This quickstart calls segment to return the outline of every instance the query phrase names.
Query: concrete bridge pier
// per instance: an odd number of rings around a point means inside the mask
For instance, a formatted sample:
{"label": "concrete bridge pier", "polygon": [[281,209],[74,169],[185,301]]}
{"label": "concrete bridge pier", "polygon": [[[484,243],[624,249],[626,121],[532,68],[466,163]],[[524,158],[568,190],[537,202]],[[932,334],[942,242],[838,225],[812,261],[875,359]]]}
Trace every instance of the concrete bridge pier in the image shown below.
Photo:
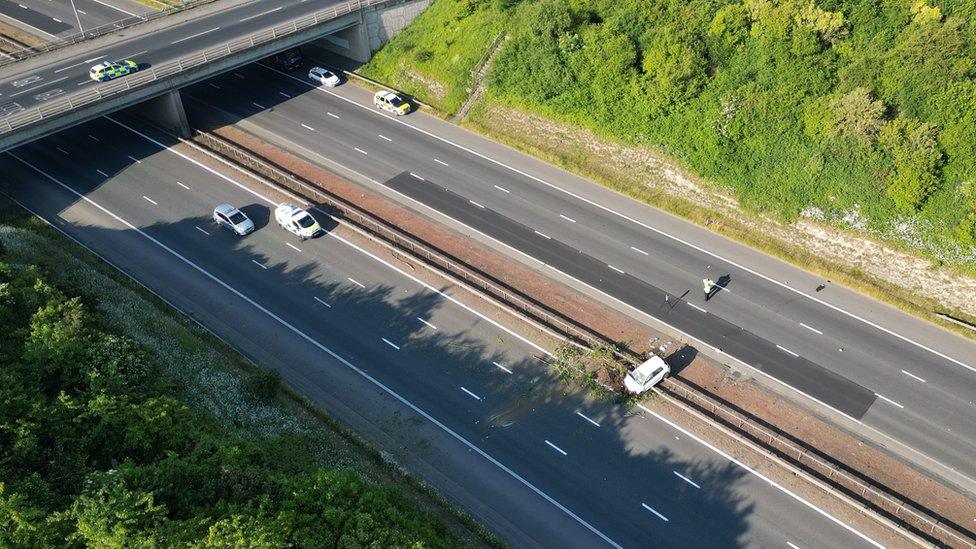
{"label": "concrete bridge pier", "polygon": [[148,119],[157,125],[181,137],[188,138],[192,137],[191,131],[183,104],[181,95],[179,90],[173,90],[137,105],[138,115]]}

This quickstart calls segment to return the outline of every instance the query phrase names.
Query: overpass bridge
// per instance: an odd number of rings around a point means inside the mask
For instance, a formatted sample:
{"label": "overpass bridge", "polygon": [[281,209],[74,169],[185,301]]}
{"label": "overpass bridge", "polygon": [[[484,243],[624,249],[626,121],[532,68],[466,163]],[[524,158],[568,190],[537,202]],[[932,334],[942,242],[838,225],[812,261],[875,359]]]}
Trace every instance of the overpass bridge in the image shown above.
{"label": "overpass bridge", "polygon": [[[304,43],[319,41],[325,47],[359,61],[366,61],[396,29],[383,29],[384,12],[395,12],[395,24],[402,26],[429,4],[431,0],[259,0],[231,6],[217,6],[194,17],[183,17],[156,30],[139,32],[139,27],[74,46],[70,52],[63,49],[9,65],[0,72],[0,152],[132,105],[148,101],[147,106],[164,125],[176,131],[188,131],[178,89],[218,74],[258,60]],[[102,60],[124,59],[133,59],[141,64],[139,72],[108,82],[96,83],[87,76],[90,66]]]}

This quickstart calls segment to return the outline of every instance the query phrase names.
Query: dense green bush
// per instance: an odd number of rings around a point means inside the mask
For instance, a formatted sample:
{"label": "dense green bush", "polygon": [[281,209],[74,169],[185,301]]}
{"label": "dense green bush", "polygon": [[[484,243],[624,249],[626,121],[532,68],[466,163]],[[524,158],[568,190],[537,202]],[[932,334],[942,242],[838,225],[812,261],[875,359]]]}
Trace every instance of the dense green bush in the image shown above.
{"label": "dense green bush", "polygon": [[[80,298],[71,298],[47,283],[35,267],[5,264],[0,255],[0,547],[127,546],[282,547],[455,545],[440,521],[421,511],[396,488],[366,482],[358,471],[315,468],[310,448],[295,434],[249,437],[227,432],[207,413],[187,406],[172,389],[174,385],[149,351],[124,335],[108,333],[100,319]],[[270,399],[280,384],[276,374],[256,373],[255,383]]]}
{"label": "dense green bush", "polygon": [[[928,240],[930,252],[953,250],[956,262],[976,261],[976,252],[957,247],[971,245],[976,213],[972,199],[962,194],[976,177],[976,5],[970,2],[851,0],[742,1],[626,0],[539,0],[521,5],[513,19],[512,39],[496,59],[487,90],[491,99],[595,130],[605,136],[673,151],[692,168],[733,190],[747,207],[778,212],[788,219],[816,210],[816,216],[908,241]],[[895,234],[894,227],[904,228],[906,216],[920,220],[913,234]]]}

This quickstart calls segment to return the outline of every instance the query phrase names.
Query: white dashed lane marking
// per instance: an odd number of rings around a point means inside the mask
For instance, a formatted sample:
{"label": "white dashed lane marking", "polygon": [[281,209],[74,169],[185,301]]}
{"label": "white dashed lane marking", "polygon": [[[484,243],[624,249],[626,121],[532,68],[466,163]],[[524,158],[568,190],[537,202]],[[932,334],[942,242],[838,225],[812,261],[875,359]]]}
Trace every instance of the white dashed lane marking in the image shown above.
{"label": "white dashed lane marking", "polygon": [[306,129],[310,131],[315,131],[314,128],[306,124],[302,123],[301,126]]}
{"label": "white dashed lane marking", "polygon": [[823,332],[801,322],[800,325],[805,328],[816,333],[823,336]]}
{"label": "white dashed lane marking", "polygon": [[693,486],[698,489],[700,489],[700,486],[691,480],[687,477],[676,471],[673,471],[674,474],[689,484]]}
{"label": "white dashed lane marking", "polygon": [[154,205],[158,205],[158,203],[152,199],[144,195],[143,194],[143,198],[147,201]]}
{"label": "white dashed lane marking", "polygon": [[905,370],[901,370],[902,373],[923,383],[926,383],[926,380]]}
{"label": "white dashed lane marking", "polygon": [[380,338],[383,342],[397,350],[400,350],[400,347],[389,340],[385,338]]}
{"label": "white dashed lane marking", "polygon": [[559,218],[560,217],[572,223],[576,223],[577,222],[573,219],[566,216],[562,214],[559,214]]}
{"label": "white dashed lane marking", "polygon": [[268,268],[268,267],[257,261],[252,259],[251,261],[263,269],[267,270]]}
{"label": "white dashed lane marking", "polygon": [[585,415],[582,412],[578,411],[575,413],[580,417],[597,427],[600,427],[600,424],[594,420]]}
{"label": "white dashed lane marking", "polygon": [[71,154],[66,150],[60,147],[56,147],[56,149],[66,155],[67,155]]}
{"label": "white dashed lane marking", "polygon": [[410,172],[410,175],[415,178],[423,181],[424,179],[424,178],[412,172]]}
{"label": "white dashed lane marking", "polygon": [[354,151],[355,149],[358,153],[359,152],[364,155],[368,155],[369,154],[365,151],[357,147],[354,147]]}
{"label": "white dashed lane marking", "polygon": [[260,109],[265,109],[266,107],[258,103],[254,102],[252,102],[252,106],[253,105]]}
{"label": "white dashed lane marking", "polygon": [[359,282],[354,279],[347,277],[347,280],[361,287],[361,288],[365,288],[365,285]]}
{"label": "white dashed lane marking", "polygon": [[629,248],[643,255],[647,256],[650,254],[649,253],[645,251],[632,246]]}
{"label": "white dashed lane marking", "polygon": [[646,504],[647,503],[641,503],[642,507],[649,511],[665,522],[667,522],[670,520],[668,518],[651,507]]}
{"label": "white dashed lane marking", "polygon": [[557,451],[564,456],[566,456],[569,454],[548,440],[545,440],[545,443]]}
{"label": "white dashed lane marking", "polygon": [[393,140],[381,134],[378,134],[378,137],[386,141],[391,142]]}
{"label": "white dashed lane marking", "polygon": [[469,390],[462,386],[461,385],[461,390],[473,398],[481,402],[482,398]]}
{"label": "white dashed lane marking", "polygon": [[469,203],[479,208],[484,209],[484,206],[477,202],[470,200],[469,199]]}
{"label": "white dashed lane marking", "polygon": [[327,115],[336,119],[337,119],[341,118],[339,116],[332,113],[331,112],[327,112]]}
{"label": "white dashed lane marking", "polygon": [[510,369],[497,362],[493,361],[492,364],[509,374],[513,373]]}
{"label": "white dashed lane marking", "polygon": [[505,193],[510,193],[510,191],[508,189],[501,187],[497,185],[494,185],[494,189],[495,188]]}
{"label": "white dashed lane marking", "polygon": [[175,182],[181,187],[187,190],[190,190],[190,187],[186,185],[179,181]]}
{"label": "white dashed lane marking", "polygon": [[874,393],[876,397],[877,397],[901,409],[904,409],[904,406],[897,402],[880,394],[876,393]]}
{"label": "white dashed lane marking", "polygon": [[551,238],[551,237],[545,234],[538,231],[534,231],[534,233],[548,240],[552,239]]}
{"label": "white dashed lane marking", "polygon": [[429,327],[437,331],[437,327],[431,323],[419,317],[416,317],[417,320]]}
{"label": "white dashed lane marking", "polygon": [[787,353],[795,357],[796,357],[800,356],[798,354],[788,349],[777,344],[776,347],[782,351]]}
{"label": "white dashed lane marking", "polygon": [[96,169],[95,171],[104,177],[109,177],[108,174],[103,171],[99,169]]}
{"label": "white dashed lane marking", "polygon": [[319,298],[313,296],[313,299],[319,303],[327,307],[328,308],[332,308],[332,306],[326,302]]}
{"label": "white dashed lane marking", "polygon": [[447,163],[440,160],[436,158],[432,159],[436,162],[445,166],[449,166],[448,165]]}
{"label": "white dashed lane marking", "polygon": [[284,92],[279,91],[278,94],[286,98],[291,98],[292,96]]}
{"label": "white dashed lane marking", "polygon": [[209,236],[210,234],[209,232],[198,226],[195,226],[196,229],[202,233]]}
{"label": "white dashed lane marking", "polygon": [[625,274],[624,271],[612,265],[609,265],[608,263],[607,267],[621,274]]}
{"label": "white dashed lane marking", "polygon": [[301,253],[302,250],[290,243],[287,243],[286,241],[286,245],[298,252]]}
{"label": "white dashed lane marking", "polygon": [[142,162],[142,161],[130,155],[127,155],[129,159],[138,164],[141,164]]}

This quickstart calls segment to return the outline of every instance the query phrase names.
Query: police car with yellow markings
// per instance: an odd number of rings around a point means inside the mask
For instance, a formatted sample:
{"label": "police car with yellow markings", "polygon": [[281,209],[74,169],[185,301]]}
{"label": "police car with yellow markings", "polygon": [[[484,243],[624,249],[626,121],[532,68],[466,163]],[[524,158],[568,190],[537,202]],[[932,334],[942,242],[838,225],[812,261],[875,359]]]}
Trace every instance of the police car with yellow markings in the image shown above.
{"label": "police car with yellow markings", "polygon": [[131,60],[121,60],[119,61],[106,61],[93,66],[89,71],[90,78],[98,82],[103,82],[127,75],[140,69],[138,63]]}

